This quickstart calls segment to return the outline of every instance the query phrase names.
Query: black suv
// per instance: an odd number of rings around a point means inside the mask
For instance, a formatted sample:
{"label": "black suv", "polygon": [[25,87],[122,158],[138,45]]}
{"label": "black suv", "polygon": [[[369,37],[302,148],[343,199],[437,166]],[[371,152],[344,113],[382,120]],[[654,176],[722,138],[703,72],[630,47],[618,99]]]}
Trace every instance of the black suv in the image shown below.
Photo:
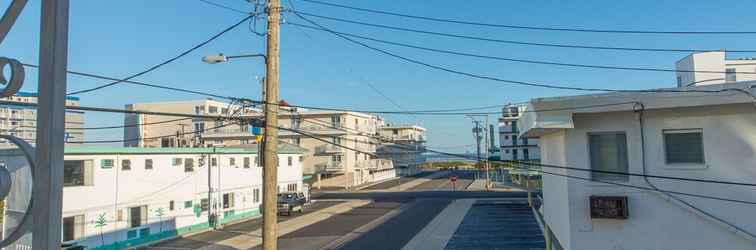
{"label": "black suv", "polygon": [[303,194],[299,192],[288,192],[286,193],[282,193],[278,194],[277,208],[279,213],[285,213],[290,216],[293,211],[302,213],[303,211],[306,200]]}

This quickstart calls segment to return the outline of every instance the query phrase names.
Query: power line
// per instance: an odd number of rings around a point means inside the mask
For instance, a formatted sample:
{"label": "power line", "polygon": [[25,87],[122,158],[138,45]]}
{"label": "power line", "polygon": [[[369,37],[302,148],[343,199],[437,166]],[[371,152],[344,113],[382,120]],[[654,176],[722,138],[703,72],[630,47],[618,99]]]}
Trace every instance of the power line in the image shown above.
{"label": "power line", "polygon": [[74,95],[86,93],[94,91],[115,85],[120,83],[146,74],[189,54],[190,53],[202,47],[247,21],[248,20],[255,17],[255,15],[249,15],[244,18],[238,22],[216,34],[210,37],[210,38],[171,58],[155,65],[143,71],[113,82],[87,89],[76,91],[71,92],[66,95]]}
{"label": "power line", "polygon": [[208,130],[216,129],[238,124],[239,123],[228,123],[221,125],[217,126],[208,128],[204,128],[200,130],[195,130],[187,132],[178,132],[174,134],[164,135],[160,136],[146,137],[139,137],[127,139],[119,140],[103,140],[83,141],[77,143],[89,144],[110,143],[129,142],[143,140],[149,140],[165,138],[176,137],[192,134],[198,134]]}
{"label": "power line", "polygon": [[[126,80],[121,80],[117,78],[95,74],[68,70],[67,73],[74,75],[91,78],[104,80],[115,81],[120,81],[126,83],[137,85],[174,91],[205,96],[217,98],[230,100],[235,99],[232,97],[219,95],[206,92],[185,89],[156,84],[141,82],[142,81]],[[22,63],[23,66],[31,68],[37,69],[40,67],[34,64]]]}
{"label": "power line", "polygon": [[[421,46],[413,45],[405,43],[395,42],[364,36],[358,35],[352,33],[340,32],[334,32],[347,36],[376,42],[385,44],[428,51],[439,53],[486,59],[502,61],[536,64],[560,66],[601,69],[622,70],[644,71],[661,72],[674,72],[697,73],[719,73],[723,74],[728,73],[723,71],[687,70],[668,69],[662,68],[640,67],[618,66],[600,65],[565,63],[516,58],[510,58],[462,52],[449,50],[439,49]],[[290,22],[288,24],[300,27],[323,31],[325,30],[312,26]],[[756,72],[750,72],[738,71],[734,74],[756,74]]]}
{"label": "power line", "polygon": [[93,130],[112,129],[119,128],[136,127],[154,125],[174,122],[192,119],[194,118],[178,118],[180,119],[175,119],[156,122],[145,123],[137,124],[130,124],[117,126],[113,126],[91,127],[85,127],[79,128],[73,127],[67,129],[76,130]]}
{"label": "power line", "polygon": [[238,9],[221,4],[206,0],[198,0],[200,1],[210,5],[224,9],[235,12],[247,15],[251,14],[250,13],[250,12]]}
{"label": "power line", "polygon": [[436,65],[407,57],[375,47],[353,39],[338,33],[328,28],[301,15],[297,12],[291,12],[293,13],[302,19],[334,35],[350,42],[380,53],[411,63],[442,71],[473,78],[519,85],[537,87],[566,90],[587,91],[622,92],[688,92],[711,93],[718,93],[726,91],[744,91],[735,89],[715,90],[681,89],[663,89],[641,90],[616,89],[600,88],[576,87],[553,84],[546,84],[522,81],[504,79],[495,77],[476,74]]}
{"label": "power line", "polygon": [[350,6],[314,0],[300,0],[302,1],[316,4],[355,10],[372,13],[395,16],[416,19],[439,22],[459,24],[490,27],[516,29],[551,31],[577,32],[600,33],[613,33],[636,34],[663,34],[686,35],[721,35],[744,34],[756,34],[756,31],[672,31],[650,30],[631,30],[609,29],[565,28],[561,28],[541,26],[529,26],[505,24],[498,24],[449,19],[414,15],[371,9]]}
{"label": "power line", "polygon": [[[608,50],[625,51],[665,52],[678,52],[695,53],[700,52],[723,51],[720,49],[688,49],[666,48],[648,48],[628,47],[606,46],[598,46],[575,44],[568,44],[548,43],[499,39],[493,38],[474,36],[456,34],[408,28],[379,24],[358,21],[347,19],[321,15],[299,11],[295,11],[299,14],[335,21],[385,29],[423,34],[480,41],[529,46],[550,47],[560,48],[583,49]],[[727,52],[746,53],[754,53],[756,50],[726,50]]]}

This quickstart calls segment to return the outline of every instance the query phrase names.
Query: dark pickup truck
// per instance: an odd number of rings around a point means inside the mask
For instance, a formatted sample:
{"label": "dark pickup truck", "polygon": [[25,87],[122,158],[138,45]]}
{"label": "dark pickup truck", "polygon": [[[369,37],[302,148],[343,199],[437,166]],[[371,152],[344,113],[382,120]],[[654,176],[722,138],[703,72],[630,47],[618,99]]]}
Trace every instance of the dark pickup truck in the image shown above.
{"label": "dark pickup truck", "polygon": [[289,216],[294,211],[302,213],[306,202],[306,199],[302,193],[294,192],[288,192],[286,193],[279,193],[278,198],[277,204],[278,212],[282,214],[285,213]]}

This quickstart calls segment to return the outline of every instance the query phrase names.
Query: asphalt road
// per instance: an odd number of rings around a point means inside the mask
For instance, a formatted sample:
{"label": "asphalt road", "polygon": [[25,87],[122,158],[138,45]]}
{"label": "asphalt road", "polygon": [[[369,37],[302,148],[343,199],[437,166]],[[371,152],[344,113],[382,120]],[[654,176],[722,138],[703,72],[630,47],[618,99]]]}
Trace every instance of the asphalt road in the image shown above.
{"label": "asphalt road", "polygon": [[[218,242],[245,233],[252,232],[261,228],[263,219],[259,218],[254,219],[239,223],[226,226],[220,229],[206,232],[186,237],[181,237],[163,242],[150,246],[142,248],[140,249],[195,249],[211,245],[209,242]],[[314,203],[307,207],[303,213],[294,213],[290,216],[278,216],[278,222],[282,222],[294,218],[308,214],[315,211],[341,203],[340,201],[320,201]]]}
{"label": "asphalt road", "polygon": [[431,174],[435,173],[435,171],[426,171],[414,176],[404,177],[400,177],[395,179],[372,185],[362,190],[383,190],[395,187],[408,182],[414,180],[421,178],[423,178]]}

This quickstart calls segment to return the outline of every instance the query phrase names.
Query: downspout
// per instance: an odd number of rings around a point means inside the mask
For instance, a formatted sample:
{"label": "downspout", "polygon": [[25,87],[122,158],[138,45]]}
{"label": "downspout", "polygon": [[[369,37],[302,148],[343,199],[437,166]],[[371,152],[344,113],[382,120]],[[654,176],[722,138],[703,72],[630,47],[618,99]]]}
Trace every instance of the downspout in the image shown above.
{"label": "downspout", "polygon": [[645,139],[643,114],[645,107],[642,103],[636,102],[633,109],[638,119],[640,134],[641,144],[642,172],[644,181],[659,194],[666,197],[667,201],[671,201],[697,215],[717,224],[734,233],[750,241],[756,242],[756,235],[753,234],[741,228],[695,206],[694,205],[679,198],[674,195],[658,189],[646,176],[647,172],[645,146]]}

